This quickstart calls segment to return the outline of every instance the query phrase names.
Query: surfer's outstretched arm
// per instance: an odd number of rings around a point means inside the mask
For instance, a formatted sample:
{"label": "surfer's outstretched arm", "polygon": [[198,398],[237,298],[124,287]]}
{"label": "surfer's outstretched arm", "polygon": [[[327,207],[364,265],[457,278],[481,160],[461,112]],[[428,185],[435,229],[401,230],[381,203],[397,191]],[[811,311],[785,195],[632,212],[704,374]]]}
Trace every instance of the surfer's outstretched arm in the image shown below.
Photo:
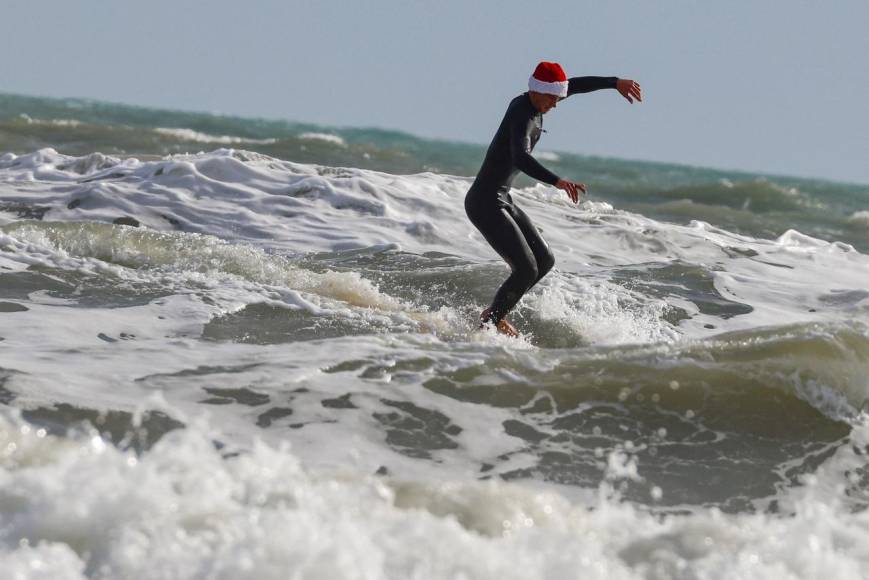
{"label": "surfer's outstretched arm", "polygon": [[587,76],[583,77],[574,77],[569,79],[568,84],[568,96],[575,94],[586,93],[604,89],[617,89],[622,96],[632,104],[635,98],[638,101],[642,101],[641,87],[637,82],[630,79],[623,79],[616,77],[606,77]]}
{"label": "surfer's outstretched arm", "polygon": [[576,94],[592,92],[603,89],[611,89],[616,88],[618,77],[583,76],[570,78],[568,82],[568,86],[567,97]]}

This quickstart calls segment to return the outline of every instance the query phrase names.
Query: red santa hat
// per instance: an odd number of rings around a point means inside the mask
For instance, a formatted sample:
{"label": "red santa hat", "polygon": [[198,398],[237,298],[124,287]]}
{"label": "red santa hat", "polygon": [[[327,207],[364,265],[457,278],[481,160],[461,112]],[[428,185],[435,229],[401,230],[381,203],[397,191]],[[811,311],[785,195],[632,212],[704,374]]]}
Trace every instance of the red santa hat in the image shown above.
{"label": "red santa hat", "polygon": [[561,97],[566,97],[568,90],[568,81],[565,73],[561,66],[557,63],[543,61],[538,64],[533,74],[529,79],[529,90],[540,93],[555,95]]}

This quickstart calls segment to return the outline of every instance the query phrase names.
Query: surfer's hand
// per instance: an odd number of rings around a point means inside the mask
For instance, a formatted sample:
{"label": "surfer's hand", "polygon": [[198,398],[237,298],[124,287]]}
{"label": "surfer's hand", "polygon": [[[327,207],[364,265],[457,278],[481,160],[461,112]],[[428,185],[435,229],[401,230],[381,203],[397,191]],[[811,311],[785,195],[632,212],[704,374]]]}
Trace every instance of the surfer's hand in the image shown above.
{"label": "surfer's hand", "polygon": [[629,103],[633,103],[633,98],[638,101],[642,101],[641,86],[636,82],[629,79],[618,79],[616,87],[618,91]]}
{"label": "surfer's hand", "polygon": [[587,193],[587,186],[583,183],[575,183],[561,179],[557,182],[556,187],[565,191],[574,203],[578,203],[580,193]]}

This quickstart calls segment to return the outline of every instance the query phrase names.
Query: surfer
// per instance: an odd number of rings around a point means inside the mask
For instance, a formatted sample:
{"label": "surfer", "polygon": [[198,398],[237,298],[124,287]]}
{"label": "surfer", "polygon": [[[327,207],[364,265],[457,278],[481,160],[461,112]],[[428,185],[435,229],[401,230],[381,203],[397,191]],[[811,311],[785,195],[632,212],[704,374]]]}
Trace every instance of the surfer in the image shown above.
{"label": "surfer", "polygon": [[553,62],[540,62],[529,80],[529,91],[518,96],[512,100],[490,145],[481,167],[465,199],[465,209],[470,220],[511,269],[511,273],[498,290],[491,304],[480,315],[481,327],[491,323],[501,332],[510,336],[518,336],[518,331],[504,318],[525,293],[539,281],[553,266],[554,258],[550,249],[524,211],[514,204],[510,192],[511,183],[519,170],[533,178],[565,191],[573,203],[578,203],[580,193],[588,193],[586,184],[561,179],[542,165],[530,154],[542,134],[542,115],[555,108],[558,102],[567,96],[613,87],[631,103],[642,100],[640,85],[632,80],[613,77],[575,77],[568,80],[561,66]]}

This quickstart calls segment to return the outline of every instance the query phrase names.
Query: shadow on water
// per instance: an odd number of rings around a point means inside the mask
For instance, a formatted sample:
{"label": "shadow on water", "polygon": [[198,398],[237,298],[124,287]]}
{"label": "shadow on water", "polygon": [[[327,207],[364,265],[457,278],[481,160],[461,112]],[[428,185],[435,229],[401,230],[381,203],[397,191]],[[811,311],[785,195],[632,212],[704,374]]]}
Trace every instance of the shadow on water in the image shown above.
{"label": "shadow on water", "polygon": [[300,341],[319,340],[340,337],[381,333],[395,330],[388,321],[361,317],[349,318],[338,313],[332,314],[313,314],[305,310],[292,310],[260,303],[248,305],[238,311],[213,318],[204,327],[202,337],[207,340],[226,341],[263,345],[288,343]]}
{"label": "shadow on water", "polygon": [[105,273],[97,275],[74,271],[38,266],[32,266],[26,270],[18,272],[0,273],[0,298],[20,300],[24,301],[29,300],[32,293],[38,292],[50,298],[63,300],[65,306],[116,308],[145,305],[156,299],[171,295],[174,291],[157,283],[151,284],[121,280]]}
{"label": "shadow on water", "polygon": [[691,302],[696,305],[700,313],[716,316],[725,319],[740,315],[751,313],[753,309],[750,305],[726,299],[715,287],[713,273],[703,266],[681,262],[673,262],[663,266],[651,265],[641,268],[613,270],[611,278],[613,282],[652,297],[665,299],[669,297],[677,297]]}

